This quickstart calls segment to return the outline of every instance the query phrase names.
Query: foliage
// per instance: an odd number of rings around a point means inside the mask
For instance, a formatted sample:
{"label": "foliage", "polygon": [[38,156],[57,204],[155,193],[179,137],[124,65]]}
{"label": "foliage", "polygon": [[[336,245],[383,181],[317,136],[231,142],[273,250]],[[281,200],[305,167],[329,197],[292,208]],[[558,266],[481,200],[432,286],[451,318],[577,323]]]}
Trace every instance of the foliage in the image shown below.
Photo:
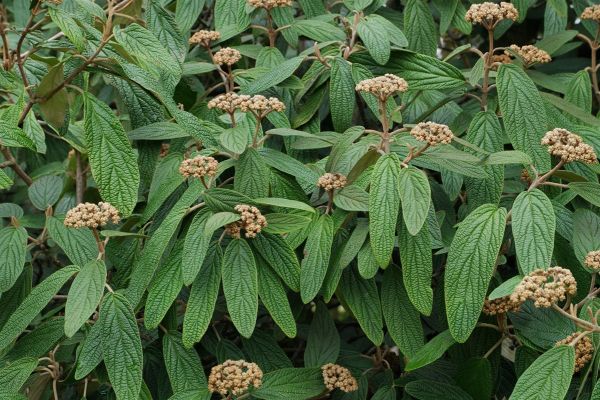
{"label": "foliage", "polygon": [[600,399],[597,272],[600,268],[600,168],[596,156],[600,150],[598,62],[600,7],[595,0],[522,0],[498,4],[464,0],[10,0],[0,3],[1,68],[0,87],[0,399],[293,399]]}

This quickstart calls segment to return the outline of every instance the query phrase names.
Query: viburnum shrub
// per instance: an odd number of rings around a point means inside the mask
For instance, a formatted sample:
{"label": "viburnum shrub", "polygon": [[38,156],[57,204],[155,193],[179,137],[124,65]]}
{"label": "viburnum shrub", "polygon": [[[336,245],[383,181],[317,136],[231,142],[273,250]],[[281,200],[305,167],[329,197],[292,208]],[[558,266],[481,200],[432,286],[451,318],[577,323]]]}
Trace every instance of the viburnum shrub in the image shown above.
{"label": "viburnum shrub", "polygon": [[1,66],[0,82],[0,399],[153,399],[376,400],[600,399],[600,325],[597,275],[600,270],[600,120],[596,115],[600,107],[597,52],[600,48],[600,5],[591,0],[523,0],[499,3],[453,0],[3,0],[0,5]]}

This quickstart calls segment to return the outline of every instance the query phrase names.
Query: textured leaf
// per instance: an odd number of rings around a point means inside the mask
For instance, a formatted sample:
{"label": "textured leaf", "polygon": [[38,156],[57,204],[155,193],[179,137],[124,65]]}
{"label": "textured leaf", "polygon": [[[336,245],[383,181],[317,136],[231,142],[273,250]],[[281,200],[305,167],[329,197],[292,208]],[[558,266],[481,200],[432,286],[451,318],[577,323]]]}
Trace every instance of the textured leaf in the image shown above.
{"label": "textured leaf", "polygon": [[455,339],[459,342],[465,342],[473,330],[476,324],[482,309],[487,289],[493,272],[505,229],[506,210],[486,203],[475,210],[460,224],[449,250],[445,273],[445,290],[446,310],[450,331]]}
{"label": "textured leaf", "polygon": [[104,314],[100,313],[98,318],[89,330],[83,342],[79,347],[78,351],[77,366],[75,373],[75,379],[79,380],[84,378],[89,374],[101,363],[103,358],[102,345],[103,325],[106,318]]}
{"label": "textured leaf", "polygon": [[245,240],[241,239],[235,239],[230,242],[225,251],[222,266],[222,273],[223,289],[227,303],[228,311],[236,328],[241,335],[248,338],[252,335],[256,322],[258,307],[258,289],[257,266],[251,248]]}
{"label": "textured leaf", "polygon": [[334,197],[334,204],[344,210],[349,211],[368,211],[368,207],[369,195],[366,191],[359,187],[355,185],[350,185],[345,187],[336,193]]}
{"label": "textured leaf", "polygon": [[405,368],[406,371],[412,371],[430,364],[439,359],[450,347],[456,343],[449,330],[445,330],[433,338],[428,342],[410,359]]}
{"label": "textured leaf", "polygon": [[255,198],[254,201],[259,204],[268,205],[278,207],[297,209],[314,213],[315,209],[303,202],[290,199],[280,198],[276,198],[272,197],[270,198]]}
{"label": "textured leaf", "polygon": [[407,293],[411,303],[415,306],[417,310],[425,315],[430,315],[432,310],[433,300],[433,291],[431,287],[432,274],[433,270],[433,260],[431,248],[431,239],[428,226],[424,225],[416,236],[410,235],[405,224],[401,220],[398,224],[398,243],[402,268],[402,275]]}
{"label": "textured leaf", "polygon": [[377,19],[366,18],[360,21],[357,27],[357,32],[372,58],[378,63],[382,65],[386,64],[390,57],[390,53],[391,49],[387,31],[385,27],[379,24]]}
{"label": "textured leaf", "polygon": [[545,353],[533,362],[529,368],[520,376],[511,395],[510,399],[514,400],[557,399],[563,399],[567,393],[572,378],[575,365],[575,351],[573,347],[565,345],[561,345],[554,348]]}
{"label": "textured leaf", "polygon": [[302,259],[300,274],[300,290],[302,301],[306,304],[313,300],[320,290],[326,275],[330,257],[334,231],[334,224],[332,219],[329,215],[323,214],[314,222],[307,240],[304,250],[305,257]]}
{"label": "textured leaf", "polygon": [[148,23],[148,28],[165,47],[172,57],[180,63],[184,61],[188,48],[185,38],[177,24],[176,19],[172,14],[162,7],[156,2],[150,2],[146,11],[145,18]]}
{"label": "textured leaf", "polygon": [[72,337],[90,317],[98,305],[104,292],[104,285],[106,281],[106,267],[103,261],[95,260],[85,264],[75,278],[69,291],[65,308],[65,314],[64,331],[67,337]]}
{"label": "textured leaf", "polygon": [[333,320],[326,305],[322,302],[318,302],[310,327],[307,340],[306,347],[304,354],[304,365],[307,367],[319,367],[328,363],[335,363],[340,353],[340,337]]}
{"label": "textured leaf", "polygon": [[27,248],[27,241],[28,235],[26,230],[22,227],[10,226],[0,229],[0,254],[3,254],[0,258],[0,293],[5,292],[14,285],[23,270]]}
{"label": "textured leaf", "polygon": [[264,375],[262,384],[260,388],[252,393],[253,397],[266,400],[303,400],[317,396],[324,391],[325,387],[323,383],[322,373],[320,368],[284,368]]}
{"label": "textured leaf", "polygon": [[346,37],[345,33],[338,27],[327,22],[316,19],[308,19],[304,20],[298,20],[293,23],[293,29],[300,35],[305,36],[318,42],[337,41],[343,41]]}
{"label": "textured leaf", "polygon": [[91,94],[87,93],[84,96],[85,109],[84,124],[90,164],[93,177],[99,188],[102,198],[116,207],[126,217],[130,215],[137,202],[137,194],[140,178],[135,155],[121,124],[109,107]]}
{"label": "textured leaf", "polygon": [[394,245],[395,230],[397,218],[400,207],[400,187],[398,183],[401,167],[399,157],[394,153],[380,157],[373,170],[370,192],[369,203],[369,213],[370,217],[369,224],[371,246],[375,257],[380,266],[385,267],[390,261]]}
{"label": "textured leaf", "polygon": [[297,331],[296,324],[282,281],[268,264],[265,261],[262,257],[257,256],[258,267],[259,297],[275,322],[279,326],[286,336],[292,338],[296,336]]}
{"label": "textured leaf", "polygon": [[416,380],[408,383],[405,387],[405,391],[415,399],[420,400],[433,400],[443,398],[446,400],[471,400],[472,398],[469,394],[459,387],[458,386],[426,379],[422,380]]}
{"label": "textured leaf", "polygon": [[383,340],[383,324],[381,304],[377,287],[374,279],[362,279],[359,274],[356,268],[347,268],[342,275],[340,285],[342,294],[345,301],[356,318],[361,328],[369,339],[376,345],[380,345]]}
{"label": "textured leaf", "polygon": [[329,89],[330,93],[329,97],[330,105],[330,111],[334,127],[337,132],[342,132],[349,128],[352,124],[352,120],[355,106],[355,86],[351,71],[351,65],[341,57],[337,57],[331,61],[331,75]]}
{"label": "textured leaf", "polygon": [[79,266],[71,265],[58,270],[32,289],[30,294],[26,297],[8,319],[0,332],[0,349],[5,349],[15,339],[20,335],[23,331],[34,319],[73,274],[79,271]]}
{"label": "textured leaf", "polygon": [[590,210],[580,209],[575,212],[573,219],[573,225],[572,244],[575,255],[582,265],[585,258],[588,252],[600,249],[600,217]]}
{"label": "textured leaf", "polygon": [[242,87],[242,92],[249,94],[255,94],[266,90],[281,83],[292,75],[303,61],[303,56],[299,56],[287,60],[281,64],[274,67],[258,78],[247,85]]}
{"label": "textured leaf", "polygon": [[163,336],[163,351],[166,369],[173,392],[177,393],[192,389],[200,389],[206,385],[206,379],[200,358],[193,348],[186,349],[183,345],[179,332],[170,332]]}
{"label": "textured leaf", "polygon": [[427,3],[422,0],[408,0],[404,12],[404,29],[408,38],[409,43],[408,47],[416,52],[431,56],[434,56],[437,48],[437,34],[435,24]]}
{"label": "textured leaf", "polygon": [[239,192],[247,195],[252,198],[265,197],[269,195],[269,169],[260,155],[255,149],[250,147],[245,150],[241,155],[237,163],[236,167],[234,183],[234,189]]}
{"label": "textured leaf", "polygon": [[401,352],[409,358],[413,357],[424,344],[424,335],[419,313],[416,308],[412,305],[407,294],[400,270],[396,266],[392,265],[386,269],[382,283],[381,292],[381,300],[383,315],[389,334],[393,340],[398,346]]}
{"label": "textured leaf", "polygon": [[38,362],[37,358],[31,358],[27,357],[13,362],[0,369],[0,396],[7,399],[13,399],[12,395],[16,395],[37,366]]}
{"label": "textured leaf", "polygon": [[98,250],[96,242],[91,231],[87,228],[81,228],[77,229],[71,228],[67,228],[62,221],[54,217],[47,218],[47,228],[50,236],[61,248],[72,262],[78,265],[85,265],[88,261],[95,260],[98,255]]}
{"label": "textured leaf", "polygon": [[600,207],[600,184],[593,182],[573,182],[569,184],[569,189],[573,190],[577,194],[590,203],[596,206]]}
{"label": "textured leaf", "polygon": [[6,189],[10,188],[13,184],[14,183],[12,179],[2,170],[0,170],[0,190],[2,189]]}
{"label": "textured leaf", "polygon": [[221,279],[222,252],[219,245],[215,245],[210,248],[202,266],[193,284],[188,300],[183,323],[183,342],[186,347],[190,347],[201,339],[204,335],[210,323],[215,307],[219,291]]}
{"label": "textured leaf", "polygon": [[427,177],[424,172],[414,167],[411,166],[401,169],[399,176],[400,195],[402,207],[402,211],[403,219],[410,234],[414,236],[420,231],[427,217],[431,201],[431,191]]}
{"label": "textured leaf", "polygon": [[281,236],[263,233],[252,240],[252,245],[284,282],[289,287],[296,292],[300,290],[300,264],[294,252],[287,242]]}
{"label": "textured leaf", "polygon": [[513,203],[512,216],[512,229],[519,268],[524,276],[536,269],[549,267],[554,246],[554,235],[556,224],[556,219],[552,204],[548,198],[542,191],[537,189],[519,194]]}
{"label": "textured leaf", "polygon": [[63,186],[63,182],[62,178],[55,176],[44,176],[35,180],[32,185],[28,189],[28,196],[32,203],[37,209],[42,211],[55,204],[58,200],[62,191]]}
{"label": "textured leaf", "polygon": [[35,145],[33,141],[28,137],[24,131],[16,126],[13,126],[6,121],[0,120],[0,141],[4,146],[11,147],[23,147],[35,150]]}
{"label": "textured leaf", "polygon": [[69,39],[75,46],[80,51],[84,49],[86,40],[82,29],[78,26],[77,22],[62,9],[60,8],[48,8],[48,14],[52,20]]}
{"label": "textured leaf", "polygon": [[542,146],[540,142],[546,131],[546,120],[543,101],[535,85],[527,75],[523,72],[521,68],[511,64],[504,64],[499,68],[497,80],[499,103],[506,132],[516,150],[523,151],[532,157],[535,167],[541,171],[547,171],[550,166],[550,158],[548,152]]}
{"label": "textured leaf", "polygon": [[592,108],[592,86],[589,73],[585,70],[577,72],[569,84],[564,99],[591,114]]}
{"label": "textured leaf", "polygon": [[188,229],[188,232],[184,240],[184,248],[182,258],[182,276],[184,285],[190,285],[195,279],[202,266],[215,230],[208,232],[206,226],[207,220],[212,214],[201,211],[195,215]]}
{"label": "textured leaf", "polygon": [[175,19],[182,33],[186,32],[193,26],[200,14],[205,4],[205,0],[177,0],[177,5],[175,15]]}

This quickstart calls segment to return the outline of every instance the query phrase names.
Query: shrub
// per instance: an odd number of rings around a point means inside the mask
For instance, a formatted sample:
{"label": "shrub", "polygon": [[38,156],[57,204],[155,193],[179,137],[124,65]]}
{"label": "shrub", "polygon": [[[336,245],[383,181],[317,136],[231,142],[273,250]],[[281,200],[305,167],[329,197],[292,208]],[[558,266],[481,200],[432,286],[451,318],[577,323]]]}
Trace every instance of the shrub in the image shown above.
{"label": "shrub", "polygon": [[340,1],[300,0],[11,0],[0,5],[3,67],[0,71],[0,398],[5,399],[324,399],[532,399],[599,399],[597,347],[599,343],[597,272],[600,268],[600,167],[597,160],[600,143],[598,64],[600,7],[589,0],[469,4],[462,0],[346,0]]}

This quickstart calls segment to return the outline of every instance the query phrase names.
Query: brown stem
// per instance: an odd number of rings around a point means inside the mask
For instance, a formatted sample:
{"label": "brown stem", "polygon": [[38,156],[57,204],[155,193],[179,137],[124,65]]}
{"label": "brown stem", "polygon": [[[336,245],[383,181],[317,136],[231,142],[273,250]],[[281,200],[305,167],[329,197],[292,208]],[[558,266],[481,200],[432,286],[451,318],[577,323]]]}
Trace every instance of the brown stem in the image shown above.
{"label": "brown stem", "polygon": [[492,65],[493,55],[494,37],[494,33],[493,29],[488,29],[488,36],[489,48],[488,52],[485,56],[484,65],[484,70],[481,101],[481,106],[482,110],[487,110],[487,104],[489,89],[489,75]]}
{"label": "brown stem", "polygon": [[277,33],[278,31],[273,28],[273,22],[271,14],[269,10],[267,10],[267,25],[269,41],[269,45],[271,48],[275,47],[276,37],[277,39]]}
{"label": "brown stem", "polygon": [[329,215],[332,210],[333,206],[334,194],[333,190],[328,190],[327,193],[328,197],[328,201],[327,206],[325,213]]}
{"label": "brown stem", "polygon": [[257,142],[258,134],[260,130],[262,117],[258,115],[255,114],[256,120],[256,124],[255,129],[253,135],[252,143],[252,147],[256,148],[257,146]]}
{"label": "brown stem", "polygon": [[351,29],[351,35],[349,44],[344,51],[343,57],[344,59],[348,59],[351,53],[356,42],[357,34],[357,27],[360,21],[361,15],[362,17],[362,12],[357,12],[354,16],[353,23]]}
{"label": "brown stem", "polygon": [[101,239],[98,231],[96,228],[92,228],[92,232],[96,241],[99,252],[98,259],[103,259],[104,257],[105,250],[104,243]]}
{"label": "brown stem", "polygon": [[386,102],[387,99],[380,98],[378,101],[378,106],[382,127],[381,139],[380,146],[380,150],[387,154],[390,152],[390,140],[391,136],[389,132],[389,124],[387,115]]}
{"label": "brown stem", "polygon": [[83,172],[83,166],[81,154],[79,151],[75,150],[76,160],[76,203],[78,204],[82,203],[86,186],[85,174]]}
{"label": "brown stem", "polygon": [[15,172],[27,185],[27,186],[31,186],[33,182],[32,178],[23,170],[17,162],[15,158],[12,154],[9,148],[0,145],[0,150],[9,165]]}

